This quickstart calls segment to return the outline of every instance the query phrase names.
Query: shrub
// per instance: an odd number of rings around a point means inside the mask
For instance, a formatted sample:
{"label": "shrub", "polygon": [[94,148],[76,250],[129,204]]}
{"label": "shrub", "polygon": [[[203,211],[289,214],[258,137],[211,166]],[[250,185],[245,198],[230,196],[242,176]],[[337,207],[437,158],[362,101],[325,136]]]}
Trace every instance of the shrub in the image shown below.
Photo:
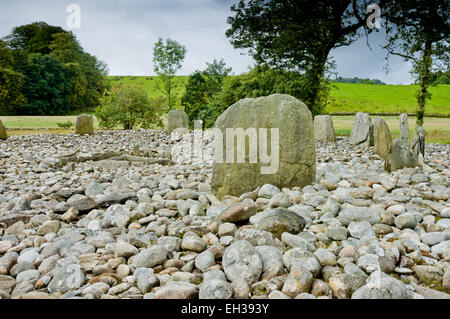
{"label": "shrub", "polygon": [[99,125],[104,128],[109,129],[122,125],[124,129],[134,129],[139,127],[144,128],[150,128],[162,126],[159,112],[163,107],[163,102],[159,99],[150,99],[144,89],[135,85],[128,85],[119,83],[112,86],[112,88],[105,93],[100,104],[94,113],[99,120]]}
{"label": "shrub", "polygon": [[68,129],[72,127],[73,127],[74,124],[70,120],[66,122],[58,122],[56,123],[59,128]]}
{"label": "shrub", "polygon": [[[253,98],[270,95],[277,93],[290,95],[304,102],[307,97],[307,83],[304,76],[298,72],[292,71],[285,71],[272,69],[264,66],[260,66],[253,69],[248,73],[237,76],[230,76],[225,79],[222,86],[222,90],[214,95],[210,103],[201,107],[195,109],[198,118],[203,120],[205,127],[210,127],[214,126],[215,121],[220,114],[233,104],[244,98]],[[325,95],[325,85],[323,93]]]}

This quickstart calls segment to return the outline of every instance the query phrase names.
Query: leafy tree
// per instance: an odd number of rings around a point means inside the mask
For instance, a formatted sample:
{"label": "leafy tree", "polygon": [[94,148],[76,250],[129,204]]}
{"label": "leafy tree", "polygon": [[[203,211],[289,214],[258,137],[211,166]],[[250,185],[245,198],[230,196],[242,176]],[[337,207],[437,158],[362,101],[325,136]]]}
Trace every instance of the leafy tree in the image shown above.
{"label": "leafy tree", "polygon": [[[68,104],[68,111],[90,111],[95,109],[107,86],[107,81],[106,76],[108,72],[106,65],[95,57],[84,51],[73,33],[66,31],[59,27],[49,25],[44,22],[37,22],[30,24],[16,27],[5,39],[8,46],[12,51],[14,56],[12,69],[17,72],[24,74],[30,72],[29,59],[33,54],[40,54],[43,56],[51,54],[61,62],[66,72],[66,78],[71,84],[70,100]],[[21,110],[29,110],[30,105],[42,105],[29,100],[29,104],[20,108],[16,108],[17,113]],[[32,83],[30,79],[25,82],[25,86],[38,84]],[[23,91],[31,92],[35,88],[28,88],[24,87]],[[34,94],[29,94],[29,99]],[[62,95],[60,99],[66,99]]]}
{"label": "leafy tree", "polygon": [[22,89],[24,82],[24,76],[20,73],[13,70],[14,59],[13,58],[12,51],[9,49],[4,41],[0,40],[0,115],[8,115],[12,113],[15,106],[26,102],[26,100],[22,93]]}
{"label": "leafy tree", "polygon": [[145,89],[138,86],[119,83],[110,88],[112,89],[107,91],[101,100],[101,104],[96,109],[95,114],[100,122],[100,126],[109,129],[122,125],[125,130],[133,129],[138,127],[147,128],[156,127],[161,125],[160,116],[157,111],[161,104],[161,99],[150,100]]}
{"label": "leafy tree", "polygon": [[445,72],[439,71],[434,73],[433,76],[433,84],[431,85],[446,84],[450,84],[450,70],[448,70]]}
{"label": "leafy tree", "polygon": [[181,104],[183,105],[191,123],[191,126],[194,120],[198,119],[199,111],[211,103],[214,95],[221,91],[224,79],[229,75],[232,69],[227,67],[223,59],[219,61],[215,60],[211,63],[207,63],[206,69],[202,71],[196,70],[189,78],[186,87],[186,91],[181,100]]}
{"label": "leafy tree", "polygon": [[61,27],[48,25],[46,22],[36,22],[31,24],[15,27],[13,30],[5,39],[9,47],[14,51],[14,55],[16,58],[16,69],[21,70],[26,66],[28,60],[28,56],[33,53],[48,54],[52,51],[49,46],[52,41],[52,36],[55,34],[65,32]]}
{"label": "leafy tree", "polygon": [[26,102],[26,99],[23,94],[22,91],[25,80],[22,74],[11,69],[2,67],[0,65],[0,115],[9,115],[14,113],[14,108]]}
{"label": "leafy tree", "polygon": [[[262,96],[266,96],[277,93],[284,94],[288,94],[301,100],[305,100],[305,87],[307,83],[305,76],[296,71],[286,71],[274,69],[264,66],[260,66],[253,69],[248,73],[237,76],[230,76],[225,79],[223,83],[222,90],[213,96],[211,103],[198,110],[198,118],[203,120],[206,127],[212,127],[220,114],[231,105],[244,98],[254,98]],[[323,87],[320,92],[326,92],[327,87]]]}
{"label": "leafy tree", "polygon": [[25,76],[24,95],[27,97],[28,103],[21,105],[17,107],[19,114],[28,115],[59,115],[66,114],[69,110],[71,87],[67,72],[59,60],[54,55],[50,54],[44,55],[37,53],[29,56],[25,71]]}
{"label": "leafy tree", "polygon": [[53,40],[50,45],[51,52],[61,61],[68,72],[72,86],[71,105],[71,110],[93,110],[98,105],[106,87],[106,81],[107,70],[106,65],[95,57],[85,52],[77,40],[74,34],[70,32],[53,34]]}
{"label": "leafy tree", "polygon": [[162,38],[158,38],[160,39],[155,43],[153,56],[154,72],[158,75],[160,82],[160,87],[167,97],[167,104],[169,109],[172,109],[177,98],[175,91],[176,84],[173,80],[176,73],[181,67],[187,51],[185,47],[174,40],[166,39],[165,44]]}
{"label": "leafy tree", "polygon": [[[326,95],[322,90],[326,71],[330,69],[333,65],[329,59],[329,54],[332,49],[349,45],[361,36],[360,28],[366,27],[367,13],[367,1],[361,0],[300,0],[296,1],[282,0],[242,0],[230,8],[234,15],[228,18],[228,23],[232,27],[225,32],[232,44],[236,48],[248,49],[250,53],[258,63],[264,63],[273,67],[304,72],[306,81],[304,88],[306,92],[304,101],[314,114],[320,114],[326,104]],[[385,1],[379,0],[380,6]]]}
{"label": "leafy tree", "polygon": [[450,48],[449,44],[450,30],[450,4],[448,1],[432,0],[423,1],[419,0],[389,1],[383,9],[383,14],[388,22],[386,30],[387,36],[387,44],[383,47],[388,50],[388,55],[397,55],[403,58],[407,61],[411,61],[413,66],[412,73],[416,78],[419,85],[419,90],[416,95],[417,99],[417,127],[422,127],[425,110],[426,101],[431,98],[431,94],[427,89],[434,82],[433,70],[438,69],[443,69],[448,71],[450,63]]}

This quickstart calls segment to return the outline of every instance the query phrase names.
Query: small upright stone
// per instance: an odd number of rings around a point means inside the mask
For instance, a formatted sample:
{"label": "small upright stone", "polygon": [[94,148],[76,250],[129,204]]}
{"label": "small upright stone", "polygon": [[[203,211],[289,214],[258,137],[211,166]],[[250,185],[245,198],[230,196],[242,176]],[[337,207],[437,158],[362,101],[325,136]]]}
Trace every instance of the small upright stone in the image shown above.
{"label": "small upright stone", "polygon": [[395,140],[393,144],[392,151],[391,161],[390,165],[390,169],[392,172],[402,168],[409,167],[415,167],[419,164],[417,155],[410,149],[409,145],[409,141],[407,142],[401,138]]}
{"label": "small upright stone", "polygon": [[335,142],[335,134],[332,119],[330,115],[319,115],[314,117],[314,127],[315,139],[316,141],[327,142]]}
{"label": "small upright stone", "polygon": [[168,131],[172,132],[176,129],[181,128],[189,129],[189,123],[187,114],[184,111],[180,110],[170,110],[168,114]]}
{"label": "small upright stone", "polygon": [[8,137],[6,129],[1,120],[0,121],[0,140],[6,140]]}
{"label": "small upright stone", "polygon": [[359,144],[363,144],[367,146],[373,146],[373,125],[370,116],[366,113],[358,112],[355,116],[352,127],[350,138],[350,144],[355,145]]}
{"label": "small upright stone", "polygon": [[389,128],[385,121],[382,119],[377,119],[376,132],[375,130],[374,139],[375,145],[374,149],[375,153],[379,155],[381,158],[385,160],[385,170],[389,171],[390,167],[389,168],[390,163],[392,150],[393,146],[393,142]]}
{"label": "small upright stone", "polygon": [[400,114],[400,139],[408,143],[409,144],[410,139],[409,134],[409,130],[408,117],[407,113],[404,113]]}
{"label": "small upright stone", "polygon": [[84,114],[77,116],[77,118],[75,128],[75,133],[81,135],[87,134],[92,135],[94,134],[94,119],[92,115]]}
{"label": "small upright stone", "polygon": [[420,153],[424,158],[425,150],[425,131],[423,127],[424,126],[419,126],[417,127],[416,128],[415,133],[411,146],[412,149],[416,155],[420,156]]}

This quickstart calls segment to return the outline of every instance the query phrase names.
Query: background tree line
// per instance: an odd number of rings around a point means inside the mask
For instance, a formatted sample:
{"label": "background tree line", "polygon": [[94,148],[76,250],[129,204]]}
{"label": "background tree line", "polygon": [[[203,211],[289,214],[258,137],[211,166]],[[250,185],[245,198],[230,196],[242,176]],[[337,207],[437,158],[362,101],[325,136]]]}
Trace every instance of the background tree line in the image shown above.
{"label": "background tree line", "polygon": [[44,22],[37,22],[13,28],[12,33],[0,41],[0,115],[61,115],[73,112],[91,111],[98,105],[107,85],[107,65],[83,50],[74,34],[56,26],[51,26]]}

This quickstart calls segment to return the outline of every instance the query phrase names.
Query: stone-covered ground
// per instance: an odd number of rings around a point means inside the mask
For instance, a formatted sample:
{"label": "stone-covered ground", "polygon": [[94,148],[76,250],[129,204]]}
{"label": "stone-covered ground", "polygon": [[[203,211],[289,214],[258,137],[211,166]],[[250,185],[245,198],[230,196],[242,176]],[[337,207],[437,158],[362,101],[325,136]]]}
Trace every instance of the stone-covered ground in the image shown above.
{"label": "stone-covered ground", "polygon": [[97,132],[94,136],[59,135],[14,136],[0,144],[0,298],[325,298],[448,298],[450,291],[450,145],[426,144],[426,169],[406,168],[389,174],[383,171],[383,161],[369,148],[349,145],[347,138],[339,138],[335,144],[317,144],[317,183],[303,188],[281,189],[268,184],[240,197],[226,197],[219,201],[210,189],[213,139],[209,132],[204,138],[204,162],[185,164],[181,158],[170,157],[169,147],[177,154],[185,144],[162,130]]}

